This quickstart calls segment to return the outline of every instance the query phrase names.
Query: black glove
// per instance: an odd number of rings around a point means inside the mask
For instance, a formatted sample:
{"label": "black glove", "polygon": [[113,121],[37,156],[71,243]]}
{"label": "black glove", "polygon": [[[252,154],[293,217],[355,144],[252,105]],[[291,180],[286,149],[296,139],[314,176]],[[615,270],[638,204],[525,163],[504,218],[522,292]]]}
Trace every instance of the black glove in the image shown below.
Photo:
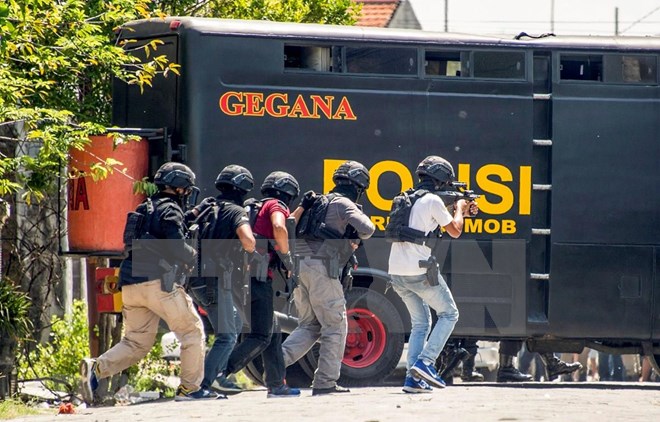
{"label": "black glove", "polygon": [[248,252],[248,263],[256,262],[260,262],[263,258],[264,256],[261,254],[255,249],[253,252]]}
{"label": "black glove", "polygon": [[193,208],[197,211],[197,215],[199,215],[205,211],[208,208],[212,206],[216,203],[216,199],[212,197],[208,197],[203,200],[197,205]]}
{"label": "black glove", "polygon": [[294,262],[292,256],[290,252],[283,254],[278,251],[277,253],[282,263],[286,269],[288,271],[294,272]]}
{"label": "black glove", "polygon": [[305,193],[302,198],[299,204],[299,206],[303,208],[304,210],[308,210],[313,204],[316,199],[316,194],[314,191],[310,190]]}

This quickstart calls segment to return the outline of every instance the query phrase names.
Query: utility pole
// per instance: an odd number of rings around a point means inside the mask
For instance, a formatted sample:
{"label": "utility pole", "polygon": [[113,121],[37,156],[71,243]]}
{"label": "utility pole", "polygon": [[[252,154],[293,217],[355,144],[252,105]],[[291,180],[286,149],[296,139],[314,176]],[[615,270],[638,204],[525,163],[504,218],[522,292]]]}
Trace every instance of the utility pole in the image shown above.
{"label": "utility pole", "polygon": [[615,7],[615,19],[614,17],[615,25],[615,36],[618,36],[619,34],[619,8],[617,7]]}
{"label": "utility pole", "polygon": [[447,32],[448,32],[448,4],[449,0],[445,0],[444,3],[444,31]]}
{"label": "utility pole", "polygon": [[555,0],[551,0],[550,23],[551,27],[549,32],[554,33],[554,25],[555,19],[554,15],[555,7]]}

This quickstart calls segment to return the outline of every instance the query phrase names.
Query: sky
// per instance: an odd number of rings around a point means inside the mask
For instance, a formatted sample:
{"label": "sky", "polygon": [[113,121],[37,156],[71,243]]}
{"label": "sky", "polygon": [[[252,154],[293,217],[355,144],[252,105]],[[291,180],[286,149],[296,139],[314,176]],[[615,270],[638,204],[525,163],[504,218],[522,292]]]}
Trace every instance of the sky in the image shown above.
{"label": "sky", "polygon": [[[423,29],[445,31],[445,1],[448,1],[448,31],[482,35],[495,34],[517,34],[524,31],[531,35],[552,32],[558,35],[615,35],[615,8],[618,8],[619,35],[628,36],[660,35],[660,0],[409,0]],[[554,8],[554,26],[551,22]]]}

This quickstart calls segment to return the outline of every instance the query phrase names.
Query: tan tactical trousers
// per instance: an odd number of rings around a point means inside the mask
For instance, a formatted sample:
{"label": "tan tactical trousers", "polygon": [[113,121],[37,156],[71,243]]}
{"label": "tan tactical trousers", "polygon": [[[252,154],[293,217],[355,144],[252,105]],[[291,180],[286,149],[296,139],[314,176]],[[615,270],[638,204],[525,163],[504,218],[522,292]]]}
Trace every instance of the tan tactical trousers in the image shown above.
{"label": "tan tactical trousers", "polygon": [[343,358],[347,333],[346,304],[342,287],[338,279],[328,277],[326,268],[321,260],[313,259],[307,259],[300,262],[299,284],[293,293],[298,316],[299,325],[287,338],[282,345],[285,365],[289,366],[305,355],[318,339],[320,343],[320,349],[317,369],[312,384],[313,388],[330,388],[335,386],[340,374],[341,362]]}
{"label": "tan tactical trousers", "polygon": [[181,346],[181,384],[191,392],[199,389],[203,377],[204,361],[204,345],[205,339],[202,321],[194,308],[193,302],[181,287],[176,287],[172,293],[162,292],[160,280],[153,280],[142,283],[122,286],[124,336],[120,342],[97,359],[98,373],[101,378],[109,377],[136,363],[146,356],[154,344],[161,317],[175,334]]}

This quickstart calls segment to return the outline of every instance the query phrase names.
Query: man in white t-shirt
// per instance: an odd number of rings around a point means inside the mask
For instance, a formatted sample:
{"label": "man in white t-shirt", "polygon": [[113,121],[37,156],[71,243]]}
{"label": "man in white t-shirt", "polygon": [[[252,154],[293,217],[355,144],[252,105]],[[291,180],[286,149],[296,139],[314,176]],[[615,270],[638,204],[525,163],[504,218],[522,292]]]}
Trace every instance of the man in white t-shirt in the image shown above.
{"label": "man in white t-shirt", "polygon": [[[439,273],[427,276],[427,268],[420,267],[420,261],[429,261],[432,251],[428,244],[433,232],[442,227],[452,238],[458,238],[462,233],[465,216],[474,215],[479,211],[476,202],[468,202],[462,199],[455,203],[453,217],[448,210],[443,200],[432,192],[446,190],[455,179],[453,167],[447,160],[437,156],[428,156],[418,166],[416,172],[419,178],[419,182],[412,191],[414,199],[409,218],[408,228],[420,235],[413,241],[394,241],[389,256],[389,272],[393,288],[405,303],[411,316],[412,328],[408,346],[407,373],[403,391],[410,393],[432,392],[432,388],[429,383],[441,389],[446,385],[434,368],[434,364],[453,330],[459,315],[454,299],[443,277]],[[437,322],[429,336],[431,325],[431,315],[429,307],[433,308],[437,315]],[[430,193],[420,195],[424,190]],[[434,264],[433,269],[438,270]]]}

